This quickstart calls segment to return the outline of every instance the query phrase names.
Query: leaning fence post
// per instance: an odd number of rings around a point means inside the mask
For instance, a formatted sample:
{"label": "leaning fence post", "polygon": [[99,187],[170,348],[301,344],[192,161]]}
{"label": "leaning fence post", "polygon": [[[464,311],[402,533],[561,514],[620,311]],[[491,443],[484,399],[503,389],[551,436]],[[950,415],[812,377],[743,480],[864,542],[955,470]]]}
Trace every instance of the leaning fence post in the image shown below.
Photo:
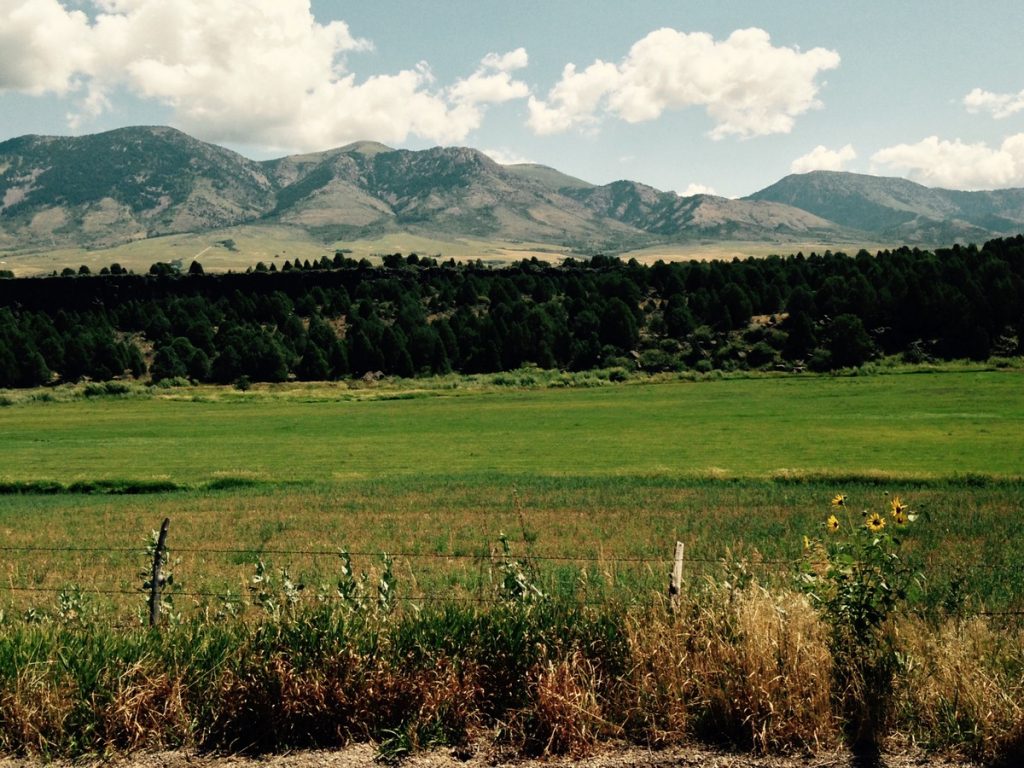
{"label": "leaning fence post", "polygon": [[160,600],[160,594],[163,578],[161,571],[164,555],[165,543],[169,525],[169,518],[165,518],[161,526],[154,551],[150,583],[149,612],[149,624],[151,628],[157,626],[159,620]]}
{"label": "leaning fence post", "polygon": [[678,602],[681,589],[682,575],[684,555],[684,544],[678,540],[675,545],[673,566],[670,579],[669,592],[670,606],[673,610]]}

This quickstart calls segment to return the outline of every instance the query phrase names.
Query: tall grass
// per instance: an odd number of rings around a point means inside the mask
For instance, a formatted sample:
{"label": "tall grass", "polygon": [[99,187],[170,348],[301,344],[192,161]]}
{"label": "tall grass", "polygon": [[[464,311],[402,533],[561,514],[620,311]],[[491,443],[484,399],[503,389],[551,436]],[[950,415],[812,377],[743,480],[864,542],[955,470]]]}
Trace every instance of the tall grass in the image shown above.
{"label": "tall grass", "polygon": [[[558,601],[507,601],[488,607],[456,603],[397,613],[313,604],[249,620],[195,617],[161,629],[115,628],[90,615],[32,624],[9,620],[0,628],[0,748],[4,753],[53,757],[179,747],[258,753],[370,741],[388,759],[440,744],[470,749],[482,737],[496,753],[584,755],[604,739],[624,739],[646,746],[707,743],[765,754],[810,754],[834,749],[843,739],[844,711],[832,689],[828,631],[804,597],[791,592],[712,584],[688,594],[673,610],[658,599],[641,606],[586,606]],[[984,619],[930,623],[903,617],[896,624],[901,659],[887,733],[915,739],[931,750],[991,761],[1022,757],[1024,666],[1020,630],[1001,629]]]}

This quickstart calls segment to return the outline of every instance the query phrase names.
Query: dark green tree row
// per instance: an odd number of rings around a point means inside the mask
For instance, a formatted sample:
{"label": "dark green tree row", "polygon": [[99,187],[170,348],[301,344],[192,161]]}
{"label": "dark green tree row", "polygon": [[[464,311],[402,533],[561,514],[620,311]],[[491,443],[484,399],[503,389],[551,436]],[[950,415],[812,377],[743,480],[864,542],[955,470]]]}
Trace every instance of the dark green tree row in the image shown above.
{"label": "dark green tree row", "polygon": [[65,380],[91,379],[105,380],[124,375],[143,376],[147,369],[139,346],[117,331],[103,312],[81,313],[58,311],[54,317],[42,312],[16,312],[7,307],[0,307],[0,387],[27,387],[50,382],[56,375]]}
{"label": "dark green tree row", "polygon": [[932,252],[906,248],[852,256],[831,253],[713,262],[657,263],[649,267],[602,256],[551,267],[532,259],[501,269],[393,254],[378,268],[340,256],[279,270],[257,269],[245,274],[208,275],[196,264],[183,275],[159,268],[144,276],[115,272],[0,281],[0,387],[28,386],[53,381],[145,374],[156,380],[177,378],[228,383],[243,378],[266,381],[335,379],[375,372],[398,376],[511,370],[524,365],[577,370],[616,365],[656,370],[808,367],[823,370],[858,365],[880,354],[901,354],[912,361],[1020,354],[1024,330],[1024,236]]}

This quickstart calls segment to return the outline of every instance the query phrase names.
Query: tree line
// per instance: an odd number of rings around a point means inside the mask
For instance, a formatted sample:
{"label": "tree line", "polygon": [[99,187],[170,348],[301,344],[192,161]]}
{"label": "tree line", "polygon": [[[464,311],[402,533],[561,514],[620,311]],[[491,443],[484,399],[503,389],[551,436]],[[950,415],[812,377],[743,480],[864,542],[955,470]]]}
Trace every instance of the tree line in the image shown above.
{"label": "tree line", "polygon": [[601,255],[551,266],[533,259],[500,268],[391,253],[378,268],[341,254],[272,270],[261,264],[245,273],[205,274],[197,262],[186,271],[157,263],[143,276],[114,265],[94,275],[82,270],[47,277],[0,280],[0,387],[24,387],[85,378],[100,380],[123,376],[207,382],[326,380],[376,374],[400,376],[496,372],[529,365],[572,370],[617,366],[643,370],[832,369],[855,366],[882,355],[901,355],[909,361],[1018,355],[1024,335],[1024,236],[932,251],[904,248],[852,255],[831,252],[705,262],[658,262],[650,266]]}

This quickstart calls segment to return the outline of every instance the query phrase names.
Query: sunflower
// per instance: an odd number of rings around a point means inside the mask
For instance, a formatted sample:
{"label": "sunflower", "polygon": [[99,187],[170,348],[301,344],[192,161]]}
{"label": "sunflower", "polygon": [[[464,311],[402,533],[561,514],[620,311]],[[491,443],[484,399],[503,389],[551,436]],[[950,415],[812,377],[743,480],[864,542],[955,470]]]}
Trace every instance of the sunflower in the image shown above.
{"label": "sunflower", "polygon": [[840,523],[835,515],[830,515],[826,522],[826,529],[831,533],[837,533],[840,528]]}
{"label": "sunflower", "polygon": [[890,500],[891,514],[893,519],[896,524],[903,527],[911,518],[908,505],[904,503],[899,496],[895,496]]}
{"label": "sunflower", "polygon": [[885,520],[877,513],[872,513],[866,518],[865,525],[871,532],[880,532],[885,526]]}
{"label": "sunflower", "polygon": [[842,507],[846,506],[846,500],[847,498],[845,494],[837,494],[832,498],[831,505],[837,507]]}

